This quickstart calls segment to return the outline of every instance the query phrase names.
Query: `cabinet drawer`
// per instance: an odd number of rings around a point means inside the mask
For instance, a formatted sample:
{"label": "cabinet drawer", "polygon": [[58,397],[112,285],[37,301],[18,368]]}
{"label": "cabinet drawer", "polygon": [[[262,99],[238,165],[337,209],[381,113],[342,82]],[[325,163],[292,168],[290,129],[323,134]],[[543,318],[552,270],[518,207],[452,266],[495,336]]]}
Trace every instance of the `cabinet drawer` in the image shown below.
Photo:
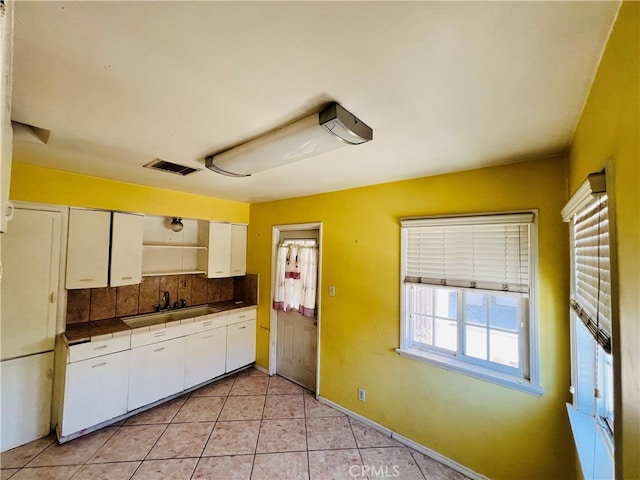
{"label": "cabinet drawer", "polygon": [[207,318],[203,318],[197,319],[194,323],[194,328],[193,333],[197,333],[217,328],[226,326],[228,323],[227,319],[222,315],[215,315]]}
{"label": "cabinet drawer", "polygon": [[169,326],[153,330],[139,329],[139,331],[133,330],[131,336],[131,348],[141,347],[140,346],[152,344],[179,337],[190,334],[191,324],[181,324],[178,322],[174,322]]}
{"label": "cabinet drawer", "polygon": [[256,309],[254,309],[239,311],[241,312],[235,312],[227,313],[226,316],[227,322],[226,320],[227,325],[230,325],[238,323],[256,319]]}
{"label": "cabinet drawer", "polygon": [[91,358],[113,353],[130,349],[130,335],[124,335],[100,341],[93,341],[76,345],[69,346],[68,351],[68,363],[79,361]]}

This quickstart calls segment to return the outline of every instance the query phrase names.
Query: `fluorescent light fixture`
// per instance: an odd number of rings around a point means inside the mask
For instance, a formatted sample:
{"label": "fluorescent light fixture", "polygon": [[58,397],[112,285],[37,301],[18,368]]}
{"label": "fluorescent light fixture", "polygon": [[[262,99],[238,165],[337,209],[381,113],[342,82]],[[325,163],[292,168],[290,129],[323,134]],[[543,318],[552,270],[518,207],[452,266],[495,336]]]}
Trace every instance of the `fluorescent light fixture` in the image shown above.
{"label": "fluorescent light fixture", "polygon": [[275,130],[248,142],[244,143],[222,152],[206,157],[206,167],[220,174],[236,177],[243,177],[329,151],[343,146],[360,144],[372,140],[373,130],[337,103],[332,103],[317,114],[313,114],[298,121]]}

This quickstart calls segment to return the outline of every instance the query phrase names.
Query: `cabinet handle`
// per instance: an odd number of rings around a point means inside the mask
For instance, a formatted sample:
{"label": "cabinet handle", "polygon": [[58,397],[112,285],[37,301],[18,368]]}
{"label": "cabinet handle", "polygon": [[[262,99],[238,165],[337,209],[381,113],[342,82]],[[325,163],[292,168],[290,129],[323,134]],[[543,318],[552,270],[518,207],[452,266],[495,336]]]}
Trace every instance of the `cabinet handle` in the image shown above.
{"label": "cabinet handle", "polygon": [[154,337],[160,337],[166,335],[166,331],[160,331],[162,332],[158,332],[154,334]]}
{"label": "cabinet handle", "polygon": [[241,319],[246,317],[246,315],[241,315],[237,318]]}
{"label": "cabinet handle", "polygon": [[92,349],[94,350],[94,351],[103,349],[108,348],[108,345],[100,345],[102,346],[98,346]]}
{"label": "cabinet handle", "polygon": [[213,273],[219,274],[223,273],[223,271],[216,271]]}
{"label": "cabinet handle", "polygon": [[154,352],[159,352],[165,350],[165,347],[160,347],[162,348],[155,349]]}
{"label": "cabinet handle", "polygon": [[205,326],[209,326],[214,322],[210,321],[206,321],[208,322],[205,322],[201,325]]}
{"label": "cabinet handle", "polygon": [[239,329],[246,329],[246,326],[241,326],[243,327],[239,327]]}
{"label": "cabinet handle", "polygon": [[96,368],[101,367],[107,365],[107,362],[104,362],[94,365],[93,364],[91,368]]}
{"label": "cabinet handle", "polygon": [[132,276],[124,276],[126,277],[121,277],[122,280],[129,280],[133,278]]}
{"label": "cabinet handle", "polygon": [[207,335],[201,338],[204,339],[210,338],[214,335],[209,334],[211,335]]}
{"label": "cabinet handle", "polygon": [[92,278],[85,278],[78,280],[81,282],[90,282],[95,280]]}

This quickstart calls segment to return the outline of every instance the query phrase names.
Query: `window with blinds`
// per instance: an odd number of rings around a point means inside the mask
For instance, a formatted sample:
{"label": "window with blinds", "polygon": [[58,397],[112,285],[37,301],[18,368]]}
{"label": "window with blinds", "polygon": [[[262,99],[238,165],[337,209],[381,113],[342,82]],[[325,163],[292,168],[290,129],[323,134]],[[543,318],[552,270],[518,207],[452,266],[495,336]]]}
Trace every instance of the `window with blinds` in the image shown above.
{"label": "window with blinds", "polygon": [[[614,388],[612,330],[614,312],[612,291],[613,277],[611,258],[611,239],[609,200],[606,185],[605,171],[589,175],[561,212],[564,219],[570,226],[571,285],[570,300],[572,374],[573,410],[594,422],[593,437],[585,438],[575,430],[574,435],[578,449],[587,447],[593,449],[594,442],[600,438],[608,438],[613,446],[614,410]],[[576,416],[570,412],[570,418],[581,418]],[[606,446],[606,451],[613,450]],[[597,433],[598,428],[603,435]]]}
{"label": "window with blinds", "polygon": [[412,218],[401,219],[401,337],[400,354],[534,393],[542,393],[538,383],[536,348],[532,347],[536,334],[535,303],[530,298],[533,294],[535,216],[534,212],[522,212],[471,216]]}
{"label": "window with blinds", "polygon": [[572,222],[572,237],[573,285],[571,303],[572,308],[604,350],[611,353],[611,285],[609,241],[608,199],[606,195],[592,198],[583,210],[576,214]]}
{"label": "window with blinds", "polygon": [[405,238],[406,266],[405,282],[512,292],[529,293],[529,246],[530,226],[533,220],[533,213],[520,214],[449,218],[417,219],[406,219],[401,222],[406,234]]}

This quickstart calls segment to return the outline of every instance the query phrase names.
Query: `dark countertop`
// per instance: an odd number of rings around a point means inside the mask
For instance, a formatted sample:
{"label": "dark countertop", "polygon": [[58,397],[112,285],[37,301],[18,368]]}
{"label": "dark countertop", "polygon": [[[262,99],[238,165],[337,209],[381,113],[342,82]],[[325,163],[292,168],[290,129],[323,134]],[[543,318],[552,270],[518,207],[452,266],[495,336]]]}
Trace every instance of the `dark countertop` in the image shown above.
{"label": "dark countertop", "polygon": [[[106,319],[68,325],[64,333],[67,339],[68,344],[75,344],[89,341],[94,337],[113,334],[119,332],[134,330],[120,318]],[[209,306],[216,309],[219,313],[241,308],[252,307],[257,307],[257,305],[243,302],[239,303],[231,301],[211,303],[203,306]]]}

